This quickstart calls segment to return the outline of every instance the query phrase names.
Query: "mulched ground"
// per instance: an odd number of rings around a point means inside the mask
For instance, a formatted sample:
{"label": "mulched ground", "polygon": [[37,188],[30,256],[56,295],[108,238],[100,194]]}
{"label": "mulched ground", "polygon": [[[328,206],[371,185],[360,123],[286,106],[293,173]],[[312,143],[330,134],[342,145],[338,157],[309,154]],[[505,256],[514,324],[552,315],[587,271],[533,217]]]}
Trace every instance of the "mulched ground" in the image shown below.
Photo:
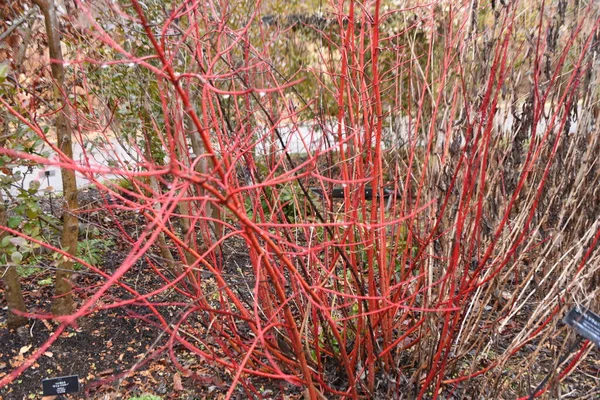
{"label": "mulched ground", "polygon": [[[95,312],[80,320],[77,327],[68,329],[35,364],[10,385],[0,388],[0,400],[42,399],[42,379],[78,374],[82,390],[76,394],[64,395],[63,399],[133,399],[146,393],[158,396],[162,399],[222,399],[229,388],[230,375],[204,362],[181,346],[174,345],[173,356],[196,376],[184,376],[174,366],[167,351],[156,353],[169,339],[153,322],[153,316],[147,317],[148,311],[145,307],[127,306]],[[96,190],[81,191],[79,201],[92,211],[81,215],[80,222],[86,233],[93,232],[101,237],[114,238],[109,251],[102,255],[102,268],[107,274],[118,268],[130,249],[130,245],[120,240],[114,221],[115,217],[133,237],[146,220],[135,212],[116,210],[112,216],[102,210],[102,200]],[[6,310],[0,313],[0,379],[19,365],[47,340],[58,324],[37,320],[15,331],[6,329]],[[40,285],[40,281],[53,277],[54,273],[51,269],[43,269],[21,280],[25,301],[31,313],[49,313],[54,285]],[[156,275],[148,272],[148,265],[141,259],[121,280],[143,293],[165,284]],[[301,390],[288,384],[255,379],[252,384],[261,398],[296,399],[301,397]],[[224,271],[232,279],[246,279],[239,267],[249,265],[248,254],[234,241],[228,245],[223,264]],[[72,276],[75,286],[80,288],[75,297],[76,304],[82,304],[94,290],[94,285],[104,283],[103,278],[81,271]],[[131,296],[123,290],[113,286],[101,300],[106,304]],[[41,207],[47,212],[54,211],[56,218],[60,217],[60,199],[44,200]],[[161,294],[161,301],[182,301],[175,292]],[[233,398],[244,399],[250,397],[239,384]],[[176,316],[176,309],[162,308],[161,312],[166,319]],[[152,248],[149,255],[158,259],[159,249]],[[0,304],[4,304],[4,289],[0,284]]]}
{"label": "mulched ground", "polygon": [[[184,375],[175,368],[167,352],[153,354],[169,339],[152,322],[151,318],[144,321],[138,317],[147,312],[144,308],[133,306],[97,311],[79,321],[79,325],[64,332],[54,345],[29,369],[13,383],[0,389],[0,399],[12,400],[29,399],[41,399],[41,381],[46,378],[78,374],[82,387],[81,393],[63,396],[64,399],[132,399],[145,393],[153,394],[163,399],[221,399],[229,388],[230,375],[206,363],[182,347],[175,346],[173,354],[178,362],[194,373],[194,377]],[[5,323],[6,310],[0,311],[0,379],[17,367],[45,341],[56,327],[55,323],[38,320],[16,331],[7,331]],[[600,398],[600,393],[596,390],[600,381],[600,353],[595,348],[579,369],[562,383],[564,398]],[[40,281],[54,275],[49,269],[22,279],[25,298],[31,312],[49,312],[53,285],[39,285]],[[252,384],[259,395],[250,395],[239,385],[233,398],[298,399],[303,397],[301,390],[284,382],[275,382],[253,379]],[[223,270],[232,279],[244,280],[248,278],[240,268],[250,264],[242,243],[232,241],[224,253]],[[156,275],[147,273],[147,264],[142,260],[124,277],[125,281],[142,292],[161,284]],[[486,378],[481,377],[458,387],[446,389],[440,399],[478,399]],[[116,270],[128,252],[128,246],[121,241],[115,241],[115,245],[103,256],[104,270],[108,272]],[[108,236],[115,230],[113,221],[102,213],[90,213],[83,221]],[[531,384],[538,384],[552,366],[553,352],[542,351],[539,360],[539,371],[532,371]],[[132,233],[144,221],[135,213],[123,212],[116,214],[120,222]],[[81,272],[74,276],[75,284],[82,288],[90,288],[103,281],[99,277]],[[119,288],[112,288],[103,301],[109,303],[115,299],[126,298],[126,293]],[[87,291],[79,291],[76,300],[80,305],[88,296]],[[164,301],[178,300],[175,293],[166,293]],[[413,399],[408,391],[397,398]],[[174,310],[164,310],[164,316],[174,315]],[[0,304],[4,304],[3,291],[0,286]],[[543,398],[556,398],[556,393],[551,393]],[[523,393],[521,389],[515,387],[515,393]],[[153,254],[159,254],[158,249],[152,249]],[[86,193],[93,199],[95,194]]]}
{"label": "mulched ground", "polygon": [[[130,399],[148,392],[164,399],[221,399],[229,388],[228,381],[232,378],[209,365],[201,365],[202,361],[182,347],[175,346],[177,361],[196,374],[194,378],[184,376],[176,370],[166,352],[152,354],[169,339],[152,324],[135,317],[147,312],[140,307],[129,306],[96,312],[79,321],[77,328],[69,328],[42,357],[13,383],[0,389],[0,399],[41,399],[41,379],[78,374],[83,390],[77,394],[64,396],[65,399]],[[0,315],[0,379],[18,366],[42,344],[46,341],[57,324],[45,321],[36,321],[16,331],[5,329],[4,311]],[[36,283],[51,272],[44,272],[22,280],[25,298],[32,312],[49,311],[52,293],[52,286],[40,286]],[[263,398],[281,398],[294,399],[300,397],[300,390],[285,384],[256,381],[254,385],[263,394]],[[134,281],[138,288],[156,285],[154,274],[141,273],[145,263],[139,262],[125,278],[130,284]],[[118,251],[108,254],[106,258],[116,264],[105,269],[110,270],[119,264],[122,255]],[[89,286],[95,278],[85,275],[75,276],[80,286]],[[244,399],[248,397],[240,387],[234,398]],[[233,252],[238,264],[248,261]],[[116,288],[108,293],[116,298],[120,289]],[[80,304],[87,296],[82,292],[77,300]],[[0,303],[4,293],[0,289]]]}

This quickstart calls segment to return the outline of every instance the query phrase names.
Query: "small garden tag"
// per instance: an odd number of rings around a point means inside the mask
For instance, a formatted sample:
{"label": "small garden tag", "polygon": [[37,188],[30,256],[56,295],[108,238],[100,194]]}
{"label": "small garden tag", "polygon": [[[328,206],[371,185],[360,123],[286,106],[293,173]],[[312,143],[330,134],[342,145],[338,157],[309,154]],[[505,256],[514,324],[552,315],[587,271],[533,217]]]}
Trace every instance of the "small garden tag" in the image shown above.
{"label": "small garden tag", "polygon": [[79,391],[79,379],[78,375],[71,375],[73,376],[68,376],[46,379],[42,380],[43,392],[43,396],[51,396],[71,393],[75,393]]}
{"label": "small garden tag", "polygon": [[563,319],[564,323],[575,329],[577,333],[593,342],[596,346],[600,347],[600,316],[599,316],[591,311],[576,306],[572,309],[569,312]]}

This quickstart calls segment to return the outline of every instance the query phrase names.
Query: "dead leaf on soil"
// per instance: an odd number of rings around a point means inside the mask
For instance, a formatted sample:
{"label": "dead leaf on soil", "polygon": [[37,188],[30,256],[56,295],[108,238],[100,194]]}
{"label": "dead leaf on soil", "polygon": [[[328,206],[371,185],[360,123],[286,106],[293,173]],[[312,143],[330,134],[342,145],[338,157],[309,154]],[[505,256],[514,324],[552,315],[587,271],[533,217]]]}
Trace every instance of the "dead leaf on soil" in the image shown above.
{"label": "dead leaf on soil", "polygon": [[19,350],[19,354],[21,354],[21,355],[26,353],[27,352],[31,349],[32,345],[29,345],[21,347],[20,352]]}
{"label": "dead leaf on soil", "polygon": [[175,373],[173,377],[174,386],[174,390],[179,391],[185,390],[184,389],[182,385],[181,378],[181,377],[179,373]]}
{"label": "dead leaf on soil", "polygon": [[102,371],[98,373],[99,376],[103,376],[111,374],[114,372],[114,369],[110,368],[112,369],[109,369]]}
{"label": "dead leaf on soil", "polygon": [[16,368],[20,366],[24,361],[24,357],[22,354],[18,354],[20,355],[16,355],[13,359],[10,360],[10,365],[14,368]]}
{"label": "dead leaf on soil", "polygon": [[182,372],[182,376],[187,377],[189,377],[193,375],[193,372],[191,371],[192,370],[186,369]]}

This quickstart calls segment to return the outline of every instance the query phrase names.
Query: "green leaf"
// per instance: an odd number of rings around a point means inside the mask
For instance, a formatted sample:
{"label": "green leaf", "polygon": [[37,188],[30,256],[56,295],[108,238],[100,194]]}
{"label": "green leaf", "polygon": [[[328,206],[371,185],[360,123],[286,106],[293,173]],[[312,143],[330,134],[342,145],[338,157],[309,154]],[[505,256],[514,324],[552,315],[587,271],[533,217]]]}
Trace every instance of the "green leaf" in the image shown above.
{"label": "green leaf", "polygon": [[6,247],[10,244],[12,236],[5,236],[0,243],[1,248],[2,247]]}
{"label": "green leaf", "polygon": [[26,212],[26,214],[28,218],[33,219],[37,218],[38,214],[38,213],[36,209],[28,208]]}
{"label": "green leaf", "polygon": [[36,194],[38,191],[41,185],[41,183],[37,180],[32,180],[29,184],[28,192],[31,194]]}
{"label": "green leaf", "polygon": [[37,281],[38,285],[51,285],[53,282],[52,278],[50,277],[47,278],[42,280]]}
{"label": "green leaf", "polygon": [[9,70],[9,64],[5,62],[0,64],[0,81],[1,81],[5,80],[8,74]]}
{"label": "green leaf", "polygon": [[18,251],[14,251],[11,255],[11,259],[13,263],[18,264],[20,264],[23,258],[23,255]]}
{"label": "green leaf", "polygon": [[10,237],[10,239],[9,239],[12,244],[16,246],[23,247],[28,246],[29,242],[25,239],[22,237]]}
{"label": "green leaf", "polygon": [[36,268],[28,266],[17,266],[17,272],[21,277],[26,278],[33,275],[41,272],[42,271],[40,268]]}

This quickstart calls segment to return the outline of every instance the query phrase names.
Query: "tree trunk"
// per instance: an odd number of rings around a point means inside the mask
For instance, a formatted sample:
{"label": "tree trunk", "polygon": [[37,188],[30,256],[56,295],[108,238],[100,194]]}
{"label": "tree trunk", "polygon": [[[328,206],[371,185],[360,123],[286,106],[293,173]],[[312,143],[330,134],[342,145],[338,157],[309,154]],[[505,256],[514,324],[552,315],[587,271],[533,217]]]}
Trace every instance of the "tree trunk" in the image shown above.
{"label": "tree trunk", "polygon": [[[15,266],[9,265],[4,271],[0,270],[0,277],[4,284],[8,311],[7,320],[7,325],[9,329],[15,329],[27,323],[27,318],[16,314],[11,311],[16,310],[22,312],[27,312],[23,296],[18,273]],[[0,146],[4,147],[9,133],[5,110],[1,111],[0,118],[3,122],[2,139],[0,141]],[[7,219],[4,199],[0,191],[0,226],[7,226]],[[0,234],[0,243],[7,234],[7,233],[3,231]],[[8,253],[6,255],[8,260]]]}
{"label": "tree trunk", "polygon": [[[198,133],[188,113],[185,114],[185,126],[188,130],[191,141],[192,149],[195,157],[200,157],[206,154]],[[219,223],[208,222],[210,239],[216,241],[220,240],[223,234],[223,225]],[[208,201],[205,206],[205,215],[214,219],[215,220],[221,220],[222,218],[220,210]],[[206,157],[196,164],[196,172],[204,174],[208,174],[209,161]],[[206,194],[204,189],[198,186],[197,189],[197,196],[203,196]],[[220,245],[216,250],[217,256],[220,256],[222,251]],[[210,243],[204,243],[204,247],[206,248],[210,247]]]}
{"label": "tree trunk", "polygon": [[[177,276],[182,272],[180,266],[176,265],[174,258],[170,250],[164,234],[165,233],[161,231],[157,239],[159,248],[162,256],[166,264],[167,268]],[[149,183],[152,190],[157,196],[160,191],[160,187],[156,177],[154,176],[149,176]],[[150,136],[146,134],[146,146],[145,151],[147,160],[153,160],[152,153],[151,154],[149,139],[150,141]],[[155,203],[154,207],[156,210],[160,209],[160,203]],[[143,113],[145,119],[147,118],[147,114]],[[148,123],[144,120],[144,124]]]}
{"label": "tree trunk", "polygon": [[[15,266],[9,265],[5,271],[1,271],[2,275],[1,275],[5,290],[5,295],[8,308],[7,325],[9,329],[14,329],[24,325],[27,323],[27,318],[16,314],[12,311],[15,310],[22,312],[26,312],[26,309],[18,274]],[[6,212],[3,198],[0,192],[0,225],[5,227],[7,223]],[[0,233],[0,242],[7,235],[4,231]]]}
{"label": "tree trunk", "polygon": [[[56,115],[56,131],[58,146],[65,157],[63,161],[72,160],[73,155],[72,144],[72,132],[69,118],[70,106],[64,97],[64,72],[59,25],[53,0],[32,0],[43,12],[45,22],[50,59],[52,60],[51,68],[53,77],[56,81],[55,100],[57,108],[63,110]],[[72,169],[62,168],[61,172],[64,200],[63,225],[61,241],[62,249],[69,254],[75,255],[77,251],[78,229],[78,220],[75,213],[78,208],[77,199],[77,190],[75,173]],[[56,275],[55,298],[52,305],[52,311],[54,315],[67,315],[72,313],[74,305],[72,295],[72,285],[70,281],[73,268],[73,260],[68,257],[61,257]]]}

